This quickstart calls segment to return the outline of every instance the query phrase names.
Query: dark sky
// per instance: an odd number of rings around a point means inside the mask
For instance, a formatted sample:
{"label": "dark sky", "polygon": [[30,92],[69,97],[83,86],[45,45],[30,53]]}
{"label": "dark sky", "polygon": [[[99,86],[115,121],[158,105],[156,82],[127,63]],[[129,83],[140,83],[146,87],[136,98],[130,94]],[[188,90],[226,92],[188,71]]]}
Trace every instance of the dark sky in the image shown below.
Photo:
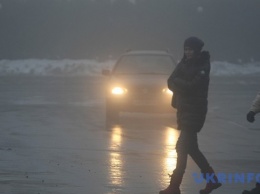
{"label": "dark sky", "polygon": [[205,40],[205,49],[210,51],[213,60],[223,60],[236,62],[240,59],[244,62],[255,60],[260,61],[260,0],[136,0],[135,4],[125,0],[114,0],[112,4],[110,0],[0,0],[0,59],[42,58],[56,59],[61,58],[84,59],[96,59],[105,60],[110,57],[115,58],[127,49],[169,49],[178,59],[182,56],[184,39],[190,36],[197,36]]}

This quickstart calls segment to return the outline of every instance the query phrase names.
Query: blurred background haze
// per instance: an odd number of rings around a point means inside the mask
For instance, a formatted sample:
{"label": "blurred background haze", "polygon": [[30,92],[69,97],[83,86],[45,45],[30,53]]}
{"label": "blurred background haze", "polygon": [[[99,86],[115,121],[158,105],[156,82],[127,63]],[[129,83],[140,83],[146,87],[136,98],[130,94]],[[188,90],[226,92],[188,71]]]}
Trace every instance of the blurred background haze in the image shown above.
{"label": "blurred background haze", "polygon": [[123,52],[128,49],[169,49],[177,59],[181,58],[183,53],[183,40],[190,36],[197,36],[205,40],[205,49],[210,51],[213,60],[245,63],[259,61],[260,39],[260,0],[254,0],[134,0],[0,0],[0,59],[26,59],[30,58],[47,59],[93,59],[102,61],[116,58]]}

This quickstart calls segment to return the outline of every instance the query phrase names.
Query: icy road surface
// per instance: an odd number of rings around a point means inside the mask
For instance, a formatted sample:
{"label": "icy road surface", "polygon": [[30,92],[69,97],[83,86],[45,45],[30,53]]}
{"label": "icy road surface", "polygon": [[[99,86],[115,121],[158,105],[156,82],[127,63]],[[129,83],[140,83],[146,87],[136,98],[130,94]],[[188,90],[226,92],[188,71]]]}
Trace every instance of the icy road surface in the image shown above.
{"label": "icy road surface", "polygon": [[[2,76],[0,84],[0,121],[1,125],[0,146],[0,189],[2,194],[156,194],[168,185],[169,181],[168,173],[171,173],[175,166],[176,160],[175,146],[179,133],[176,129],[176,122],[175,115],[142,114],[122,113],[120,124],[112,126],[106,126],[104,114],[105,110],[103,86],[104,82],[103,77],[30,77],[14,76],[6,77]],[[252,124],[246,122],[245,116],[255,96],[260,89],[260,75],[255,76],[225,77],[212,77],[209,95],[209,109],[207,119],[204,127],[199,135],[199,146],[217,172],[230,173],[260,173],[260,117],[256,116],[256,122]],[[196,184],[192,176],[194,172],[199,173],[199,169],[189,157],[188,166],[181,188],[182,194],[196,194],[205,184]],[[212,193],[216,194],[239,194],[245,189],[250,189],[254,186],[254,182],[242,184],[225,184],[219,189]]]}

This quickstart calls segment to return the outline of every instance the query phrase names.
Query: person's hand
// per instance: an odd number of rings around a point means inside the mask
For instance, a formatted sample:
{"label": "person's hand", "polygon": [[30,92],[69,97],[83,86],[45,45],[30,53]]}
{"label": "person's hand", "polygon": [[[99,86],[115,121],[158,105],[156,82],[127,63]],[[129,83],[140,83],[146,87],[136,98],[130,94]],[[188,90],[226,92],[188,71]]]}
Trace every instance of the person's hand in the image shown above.
{"label": "person's hand", "polygon": [[247,121],[252,123],[253,121],[254,123],[255,117],[254,119],[255,113],[253,111],[249,111],[251,112],[248,112],[247,117]]}

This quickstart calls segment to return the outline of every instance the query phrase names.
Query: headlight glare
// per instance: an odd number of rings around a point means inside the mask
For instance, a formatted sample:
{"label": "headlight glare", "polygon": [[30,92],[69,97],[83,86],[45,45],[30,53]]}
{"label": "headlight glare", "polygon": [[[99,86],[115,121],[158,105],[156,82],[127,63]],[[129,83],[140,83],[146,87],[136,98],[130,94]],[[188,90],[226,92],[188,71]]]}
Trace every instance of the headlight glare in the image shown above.
{"label": "headlight glare", "polygon": [[122,95],[126,93],[128,91],[126,89],[119,87],[114,87],[111,92],[112,92],[112,94],[118,95]]}
{"label": "headlight glare", "polygon": [[164,93],[171,95],[173,94],[173,92],[167,88],[165,88],[161,91]]}

